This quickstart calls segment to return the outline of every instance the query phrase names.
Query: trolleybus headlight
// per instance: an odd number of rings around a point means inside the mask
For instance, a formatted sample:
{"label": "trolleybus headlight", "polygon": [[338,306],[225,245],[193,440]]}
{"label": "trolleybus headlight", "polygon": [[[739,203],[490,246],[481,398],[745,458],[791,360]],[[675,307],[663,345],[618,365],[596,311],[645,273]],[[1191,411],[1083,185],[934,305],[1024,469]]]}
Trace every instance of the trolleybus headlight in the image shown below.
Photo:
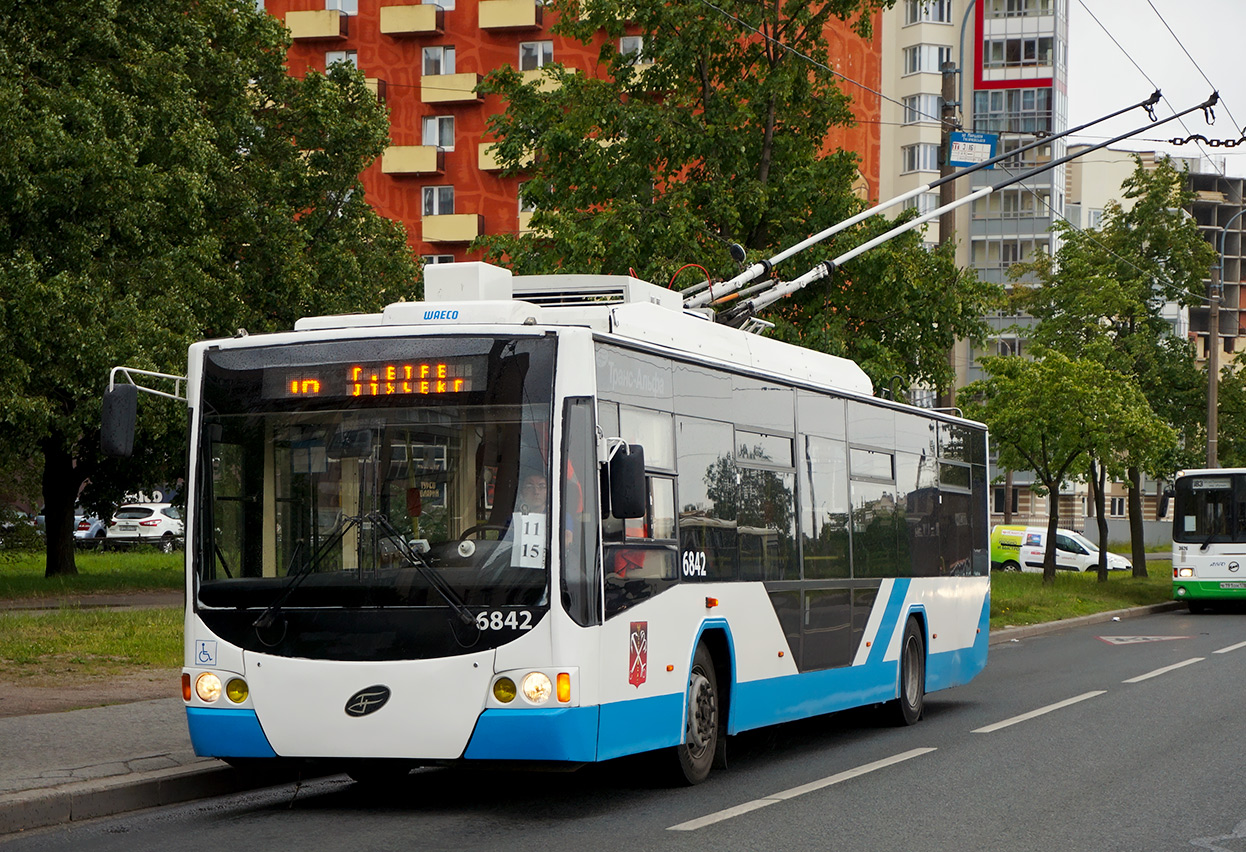
{"label": "trolleybus headlight", "polygon": [[1178,577],[1193,577],[1194,573],[1193,568],[1188,567],[1178,569]]}
{"label": "trolleybus headlight", "polygon": [[249,690],[245,680],[238,678],[233,678],[226,683],[225,693],[231,702],[239,704],[245,701],[249,694]]}
{"label": "trolleybus headlight", "polygon": [[550,698],[553,688],[550,678],[546,674],[539,672],[531,672],[524,677],[522,683],[522,690],[526,699],[533,704],[542,704]]}
{"label": "trolleybus headlight", "polygon": [[201,700],[208,703],[212,703],[218,700],[221,694],[222,686],[220,678],[216,675],[210,672],[206,672],[199,675],[195,682],[195,689],[196,693]]}
{"label": "trolleybus headlight", "polygon": [[497,700],[502,703],[508,703],[514,700],[517,694],[515,682],[508,677],[501,677],[494,683],[493,690],[494,695]]}

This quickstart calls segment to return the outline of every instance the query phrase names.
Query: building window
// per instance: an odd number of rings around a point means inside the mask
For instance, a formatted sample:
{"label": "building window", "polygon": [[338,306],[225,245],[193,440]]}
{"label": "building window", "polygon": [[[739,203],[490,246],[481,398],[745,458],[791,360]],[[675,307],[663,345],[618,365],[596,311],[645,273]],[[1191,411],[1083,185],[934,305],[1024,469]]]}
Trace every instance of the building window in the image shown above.
{"label": "building window", "polygon": [[951,0],[905,0],[905,25],[925,22],[946,23],[952,23]]}
{"label": "building window", "polygon": [[1091,208],[1087,210],[1087,229],[1099,230],[1103,226],[1104,211],[1102,208]]}
{"label": "building window", "polygon": [[1124,517],[1126,514],[1126,499],[1123,497],[1111,497],[1109,500],[1109,506],[1108,513],[1109,517]]}
{"label": "building window", "polygon": [[639,35],[622,36],[619,42],[619,53],[624,57],[628,58],[629,64],[636,65],[649,64],[653,61],[645,57],[643,36]]}
{"label": "building window", "polygon": [[986,17],[1022,17],[1052,15],[1055,11],[1056,0],[987,0],[985,10]]}
{"label": "building window", "polygon": [[428,186],[423,188],[423,203],[422,216],[450,215],[454,213],[454,186]]}
{"label": "building window", "polygon": [[942,99],[939,95],[931,94],[920,94],[903,97],[904,113],[904,124],[911,124],[923,122],[936,122],[941,121]]}
{"label": "building window", "polygon": [[524,71],[535,70],[543,67],[553,61],[553,41],[539,41],[537,42],[522,42],[519,46],[519,70]]}
{"label": "building window", "polygon": [[358,15],[358,0],[325,0],[325,9],[331,11],[335,10],[347,15]]}
{"label": "building window", "polygon": [[423,48],[423,54],[422,71],[423,75],[449,75],[455,73],[455,48],[451,46],[433,46]]}
{"label": "building window", "polygon": [[1052,90],[1048,88],[1036,89],[1013,89],[978,91],[974,93],[974,105],[973,122],[975,131],[993,133],[1023,133],[1052,132]]}
{"label": "building window", "polygon": [[921,143],[902,147],[903,172],[926,171],[938,171],[938,145],[934,143]]}
{"label": "building window", "polygon": [[988,68],[1049,66],[1053,64],[1053,38],[1049,36],[1039,37],[1003,39],[992,39],[984,41],[983,66]]}
{"label": "building window", "polygon": [[938,192],[926,192],[916,197],[907,199],[904,203],[904,209],[916,209],[919,215],[924,215],[932,212],[938,208],[940,197]]}
{"label": "building window", "polygon": [[904,74],[923,73],[940,73],[944,63],[950,61],[951,55],[951,46],[924,44],[904,48]]}
{"label": "building window", "polygon": [[518,185],[518,208],[520,213],[531,213],[536,211],[537,205],[535,201],[529,196],[528,189],[529,183],[525,182]]}
{"label": "building window", "polygon": [[446,151],[452,151],[454,147],[455,120],[453,116],[423,116],[422,121],[422,144],[426,146],[434,146]]}
{"label": "building window", "polygon": [[325,52],[325,65],[326,69],[337,63],[346,63],[358,69],[357,56],[357,51],[353,50],[335,50]]}
{"label": "building window", "polygon": [[423,255],[421,259],[425,265],[434,265],[439,264],[454,263],[455,259],[453,254],[436,254],[434,255]]}
{"label": "building window", "polygon": [[455,10],[455,0],[422,0],[422,5],[435,5],[440,7],[444,10]]}
{"label": "building window", "polygon": [[[992,511],[996,514],[1004,514],[1006,509],[1005,504],[1005,494],[1007,490],[1004,486],[996,486],[993,490],[993,502]],[[1011,512],[1016,515],[1019,511],[1019,487],[1013,487],[1011,490]]]}

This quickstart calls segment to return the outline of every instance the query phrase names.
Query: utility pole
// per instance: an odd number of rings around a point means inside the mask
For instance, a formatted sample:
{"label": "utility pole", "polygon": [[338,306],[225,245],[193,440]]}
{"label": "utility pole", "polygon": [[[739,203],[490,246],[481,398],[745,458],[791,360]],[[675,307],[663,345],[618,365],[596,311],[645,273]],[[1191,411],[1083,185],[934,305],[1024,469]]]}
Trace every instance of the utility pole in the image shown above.
{"label": "utility pole", "polygon": [[1220,342],[1219,337],[1219,310],[1221,294],[1221,260],[1217,257],[1217,262],[1213,265],[1208,326],[1207,350],[1208,358],[1207,439],[1207,468],[1218,468],[1218,383]]}
{"label": "utility pole", "polygon": [[[955,64],[947,60],[942,66],[941,96],[942,100],[941,113],[941,138],[939,160],[941,178],[946,178],[954,174],[956,170],[951,164],[950,150],[951,134],[957,125],[956,79],[957,69]],[[955,228],[955,209],[943,213],[939,218],[940,236],[940,244],[951,242]],[[940,185],[940,206],[945,207],[956,201],[956,181],[948,180]]]}
{"label": "utility pole", "polygon": [[[950,148],[952,131],[957,125],[957,111],[956,92],[957,66],[949,60],[942,63],[941,98],[941,137],[939,153],[940,176],[943,181],[940,186],[940,207],[946,208],[956,202],[956,181],[948,179],[957,170],[951,163]],[[939,240],[941,246],[952,241],[955,229],[956,209],[948,209],[939,217]],[[951,408],[954,400],[953,389],[949,387],[939,393],[938,407]],[[949,364],[954,368],[954,347],[948,351]]]}

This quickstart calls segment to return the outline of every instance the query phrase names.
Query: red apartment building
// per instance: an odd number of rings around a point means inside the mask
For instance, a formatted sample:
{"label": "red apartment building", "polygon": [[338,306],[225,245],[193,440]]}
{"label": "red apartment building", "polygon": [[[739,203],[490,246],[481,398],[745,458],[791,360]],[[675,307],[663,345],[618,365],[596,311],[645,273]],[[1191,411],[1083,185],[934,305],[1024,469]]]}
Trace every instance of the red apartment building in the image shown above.
{"label": "red apartment building", "polygon": [[[587,72],[595,67],[600,44],[586,45],[551,34],[552,13],[537,0],[439,0],[438,4],[381,0],[266,0],[266,11],[285,22],[294,40],[287,60],[291,74],[324,69],[334,61],[349,61],[359,67],[390,111],[391,147],[362,176],[368,200],[384,216],[403,221],[415,251],[431,263],[470,259],[466,248],[479,234],[519,232],[527,223],[518,203],[518,178],[502,177],[486,136],[487,118],[505,109],[498,97],[476,95],[475,87],[488,71],[507,64],[532,75],[552,61]],[[879,168],[879,102],[874,94],[881,85],[880,26],[876,19],[873,40],[862,39],[838,22],[826,32],[837,71],[862,85],[842,84],[856,105],[857,126],[841,129],[827,139],[827,147],[854,150],[860,158],[859,194],[877,196]],[[622,51],[640,50],[639,36],[631,36]]]}

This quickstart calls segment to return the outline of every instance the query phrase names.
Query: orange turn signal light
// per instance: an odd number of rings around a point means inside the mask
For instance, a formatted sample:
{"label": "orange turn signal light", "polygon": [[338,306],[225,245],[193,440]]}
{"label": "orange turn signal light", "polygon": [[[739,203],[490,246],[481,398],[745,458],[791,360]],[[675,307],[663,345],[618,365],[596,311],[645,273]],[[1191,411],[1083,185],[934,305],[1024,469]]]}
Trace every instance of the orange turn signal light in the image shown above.
{"label": "orange turn signal light", "polygon": [[191,677],[189,673],[183,673],[181,677],[182,696],[185,701],[190,702],[192,693],[191,688]]}
{"label": "orange turn signal light", "polygon": [[558,674],[556,680],[557,700],[561,703],[569,703],[571,696],[570,677],[569,673],[564,672]]}
{"label": "orange turn signal light", "polygon": [[719,600],[714,597],[705,597],[705,605],[707,609],[717,607],[719,604]]}

